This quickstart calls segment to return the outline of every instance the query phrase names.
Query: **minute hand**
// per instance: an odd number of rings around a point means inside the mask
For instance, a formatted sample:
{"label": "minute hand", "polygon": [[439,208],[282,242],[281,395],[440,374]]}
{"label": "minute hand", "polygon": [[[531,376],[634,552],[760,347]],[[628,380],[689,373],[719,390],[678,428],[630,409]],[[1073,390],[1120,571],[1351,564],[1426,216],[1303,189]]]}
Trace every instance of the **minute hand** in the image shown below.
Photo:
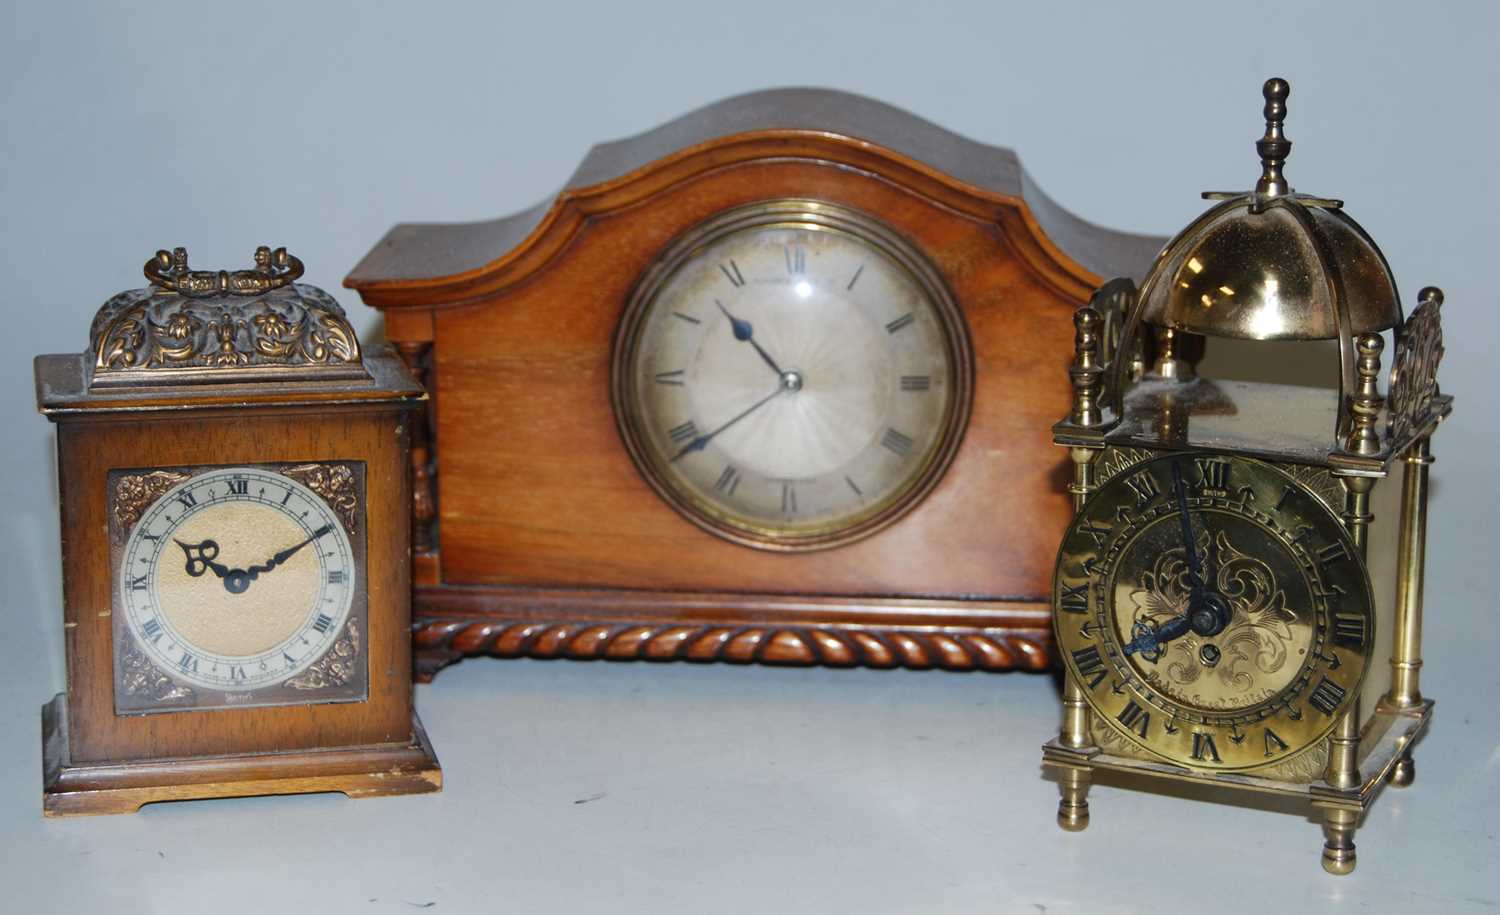
{"label": "minute hand", "polygon": [[673,463],[690,453],[702,450],[716,436],[729,428],[783,392],[784,388],[779,388],[761,399],[712,431],[706,434],[701,434],[693,439],[668,461]]}

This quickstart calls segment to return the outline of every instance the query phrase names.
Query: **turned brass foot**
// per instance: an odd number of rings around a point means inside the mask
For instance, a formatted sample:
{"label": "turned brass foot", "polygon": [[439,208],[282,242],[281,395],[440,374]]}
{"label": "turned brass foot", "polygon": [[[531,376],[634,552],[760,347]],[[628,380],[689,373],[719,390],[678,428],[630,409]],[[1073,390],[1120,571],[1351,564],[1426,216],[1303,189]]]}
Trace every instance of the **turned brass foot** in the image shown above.
{"label": "turned brass foot", "polygon": [[1415,781],[1415,768],[1414,759],[1408,754],[1401,757],[1391,771],[1388,783],[1395,787],[1402,788],[1410,786]]}
{"label": "turned brass foot", "polygon": [[1058,825],[1066,831],[1075,832],[1084,830],[1088,825],[1090,816],[1087,795],[1090,786],[1091,776],[1087,770],[1075,769],[1064,769],[1059,774],[1059,787],[1061,796],[1057,817]]}
{"label": "turned brass foot", "polygon": [[1322,866],[1329,874],[1344,875],[1352,873],[1356,865],[1356,851],[1353,837],[1358,816],[1355,812],[1344,810],[1327,810],[1325,814],[1323,829],[1325,836],[1325,841],[1322,853]]}

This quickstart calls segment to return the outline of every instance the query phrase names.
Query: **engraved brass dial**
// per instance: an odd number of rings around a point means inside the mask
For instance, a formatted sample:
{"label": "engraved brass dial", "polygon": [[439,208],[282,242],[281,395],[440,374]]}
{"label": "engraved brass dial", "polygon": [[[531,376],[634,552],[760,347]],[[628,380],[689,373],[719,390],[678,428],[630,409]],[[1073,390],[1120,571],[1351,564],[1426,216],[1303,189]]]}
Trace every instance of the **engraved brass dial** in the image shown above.
{"label": "engraved brass dial", "polygon": [[686,517],[712,532],[748,545],[774,549],[818,549],[866,536],[909,509],[936,483],[956,449],[968,411],[970,356],[961,318],[933,268],[908,244],[872,219],[822,202],[785,200],[730,211],[680,238],[641,282],[625,316],[615,358],[613,396],[623,438],[647,481]]}
{"label": "engraved brass dial", "polygon": [[1194,768],[1225,771],[1276,765],[1321,740],[1358,695],[1374,634],[1373,604],[1363,563],[1340,521],[1309,489],[1265,462],[1227,455],[1196,452],[1152,458],[1118,473],[1089,499],[1062,543],[1055,576],[1054,625],[1063,660],[1100,719],[1131,742],[1168,761]]}

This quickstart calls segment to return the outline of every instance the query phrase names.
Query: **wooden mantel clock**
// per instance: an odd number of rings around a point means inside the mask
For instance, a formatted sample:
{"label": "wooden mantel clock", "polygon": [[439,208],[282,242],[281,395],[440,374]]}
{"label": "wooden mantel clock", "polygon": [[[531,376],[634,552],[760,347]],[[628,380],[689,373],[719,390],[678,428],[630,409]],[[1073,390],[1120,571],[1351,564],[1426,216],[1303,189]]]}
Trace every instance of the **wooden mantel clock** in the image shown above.
{"label": "wooden mantel clock", "polygon": [[385,316],[387,334],[433,394],[426,436],[415,449],[417,665],[426,675],[464,654],[1037,670],[1049,659],[1048,566],[1069,509],[1058,488],[1067,463],[1049,450],[1044,421],[1067,408],[1067,335],[1056,332],[1104,276],[1141,274],[1161,240],[1101,230],[1066,213],[1037,191],[1012,152],[971,142],[888,106],[835,91],[775,90],[728,99],[634,138],[595,147],[558,197],[522,214],[474,225],[397,225],[344,281]]}
{"label": "wooden mantel clock", "polygon": [[93,322],[89,352],[36,358],[37,406],[57,425],[67,689],[43,709],[44,811],[49,815],[130,812],[151,801],[323,791],[363,796],[433,791],[441,786],[441,771],[412,708],[409,639],[409,430],[425,395],[389,348],[363,350],[338,304],[318,288],[294,283],[303,265],[283,249],[260,248],[251,270],[191,271],[181,248],[146,262],[150,287],[121,293],[104,304]]}
{"label": "wooden mantel clock", "polygon": [[[1076,514],[1058,552],[1054,596],[1056,638],[1065,669],[1062,728],[1042,752],[1061,789],[1058,823],[1076,831],[1088,824],[1087,790],[1095,773],[1129,773],[1137,784],[1189,783],[1216,795],[1302,804],[1324,822],[1323,866],[1344,875],[1355,867],[1354,828],[1384,785],[1409,786],[1415,777],[1413,746],[1431,720],[1433,703],[1418,687],[1431,436],[1453,407],[1436,377],[1443,349],[1437,288],[1422,289],[1417,309],[1405,316],[1390,269],[1375,242],[1332,200],[1293,192],[1282,173],[1291,145],[1282,132],[1290,86],[1276,78],[1264,85],[1266,132],[1258,144],[1263,174],[1250,193],[1206,195],[1219,202],[1165,247],[1137,294],[1129,280],[1112,283],[1077,318],[1074,409],[1053,431],[1075,463]],[[1167,348],[1145,361],[1133,343],[1146,326],[1168,331],[1174,346],[1192,336],[1278,342],[1327,356],[1317,341],[1337,341],[1339,390],[1194,377]],[[1210,854],[1235,854],[1229,839],[1208,833],[1193,839]],[[1394,338],[1394,356],[1385,395],[1379,378],[1385,333]],[[1103,329],[1124,314],[1122,333],[1111,341]]]}

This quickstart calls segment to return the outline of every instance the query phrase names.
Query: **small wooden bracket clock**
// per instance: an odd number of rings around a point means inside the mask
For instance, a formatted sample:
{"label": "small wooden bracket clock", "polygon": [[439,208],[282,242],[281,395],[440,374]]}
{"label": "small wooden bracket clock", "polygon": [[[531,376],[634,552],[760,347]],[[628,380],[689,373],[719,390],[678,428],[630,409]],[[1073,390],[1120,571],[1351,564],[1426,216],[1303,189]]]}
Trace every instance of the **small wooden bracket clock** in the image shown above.
{"label": "small wooden bracket clock", "polygon": [[[1054,627],[1065,670],[1062,732],[1043,749],[1061,789],[1059,824],[1074,831],[1088,824],[1087,789],[1098,771],[1193,783],[1244,795],[1301,799],[1322,817],[1324,831],[1323,866],[1336,875],[1354,870],[1354,829],[1384,783],[1406,786],[1414,781],[1413,745],[1430,721],[1433,703],[1418,690],[1430,437],[1452,407],[1435,382],[1442,346],[1439,290],[1423,289],[1416,310],[1404,317],[1395,282],[1377,246],[1336,201],[1293,192],[1282,172],[1291,145],[1282,132],[1289,86],[1275,78],[1264,85],[1266,132],[1257,145],[1263,173],[1251,193],[1205,195],[1220,202],[1168,243],[1137,292],[1129,280],[1113,281],[1076,315],[1073,412],[1052,431],[1072,457],[1075,516],[1060,546],[1054,577]],[[1339,390],[1197,378],[1175,353],[1200,337],[1263,341],[1337,341]],[[1385,333],[1393,336],[1395,356],[1384,395],[1379,378]],[[1153,359],[1144,358],[1138,342],[1149,327],[1158,346]]]}
{"label": "small wooden bracket clock", "polygon": [[417,665],[425,675],[464,655],[634,659],[1037,670],[1049,665],[1048,568],[1069,507],[1055,484],[1068,470],[1045,436],[1045,422],[1067,408],[1067,343],[1054,330],[1107,275],[1141,275],[1162,240],[1107,231],[1074,218],[1038,191],[1011,151],[975,143],[873,100],[822,90],[774,90],[727,99],[636,137],[595,147],[557,197],[521,214],[472,225],[397,225],[344,281],[385,316],[387,334],[433,393],[427,426],[414,449]]}
{"label": "small wooden bracket clock", "polygon": [[39,356],[35,364],[38,408],[57,425],[67,689],[43,708],[44,811],[49,815],[130,812],[151,801],[338,790],[354,797],[439,790],[442,774],[412,707],[409,629],[409,430],[426,397],[389,348],[363,350],[338,304],[318,288],[294,283],[303,265],[284,250],[261,247],[250,270],[191,271],[184,249],[159,252],[144,268],[152,286],[115,295],[97,312],[87,353]]}

